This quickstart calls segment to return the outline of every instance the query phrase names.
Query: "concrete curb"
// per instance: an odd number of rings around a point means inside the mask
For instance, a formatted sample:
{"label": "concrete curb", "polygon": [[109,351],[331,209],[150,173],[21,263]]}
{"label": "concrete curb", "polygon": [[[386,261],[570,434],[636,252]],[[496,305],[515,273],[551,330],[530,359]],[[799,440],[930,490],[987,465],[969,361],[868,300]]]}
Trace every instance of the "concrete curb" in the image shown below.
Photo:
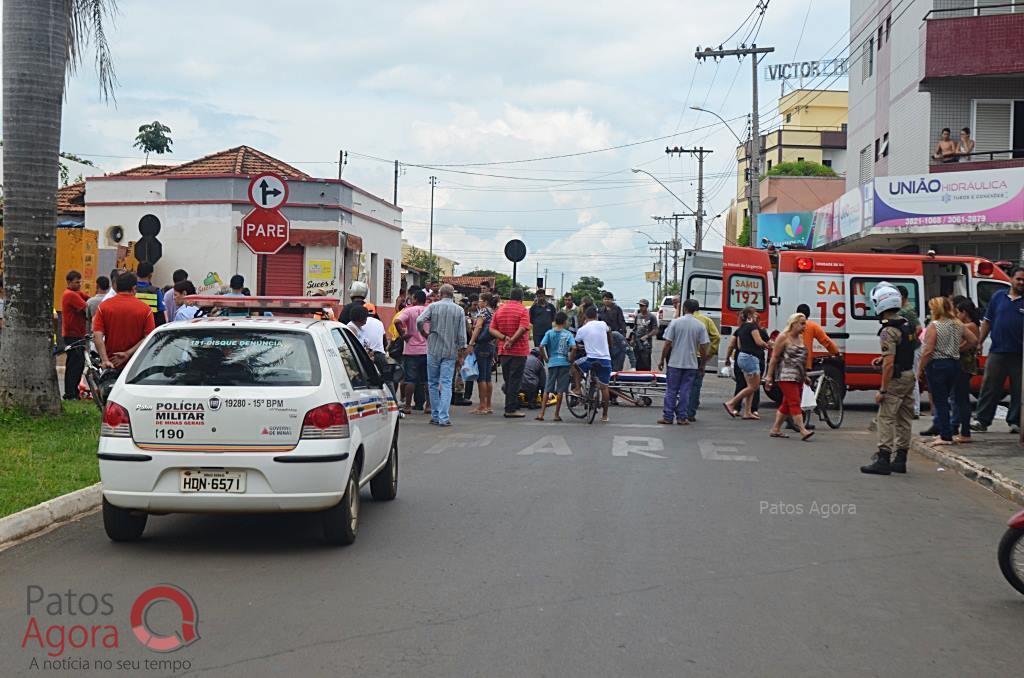
{"label": "concrete curb", "polygon": [[935,461],[990,490],[994,493],[1008,500],[1024,506],[1024,485],[997,472],[977,462],[953,452],[931,446],[919,440],[914,440],[911,445],[912,451],[920,454]]}
{"label": "concrete curb", "polygon": [[70,521],[96,509],[101,505],[102,493],[101,482],[55,498],[0,519],[0,548],[64,522]]}

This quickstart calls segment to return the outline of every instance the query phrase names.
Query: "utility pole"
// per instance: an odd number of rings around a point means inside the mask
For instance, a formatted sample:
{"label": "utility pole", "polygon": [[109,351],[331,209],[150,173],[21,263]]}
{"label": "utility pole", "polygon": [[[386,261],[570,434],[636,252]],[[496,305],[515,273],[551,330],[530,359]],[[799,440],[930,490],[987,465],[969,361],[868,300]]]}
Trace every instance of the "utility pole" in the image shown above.
{"label": "utility pole", "polygon": [[347,152],[340,148],[339,153],[339,159],[338,176],[339,182],[342,178],[342,174],[344,167],[347,163]]}
{"label": "utility pole", "polygon": [[396,159],[394,162],[394,182],[393,205],[397,206],[398,189],[399,175],[399,161]]}
{"label": "utility pole", "polygon": [[671,220],[674,222],[673,239],[670,243],[665,243],[668,247],[666,250],[666,272],[667,270],[667,260],[668,248],[672,249],[673,257],[673,282],[677,287],[679,284],[678,259],[678,254],[681,248],[681,243],[679,237],[679,220],[691,216],[695,216],[695,213],[674,213],[669,217],[653,216],[654,220],[661,222]]}
{"label": "utility pole", "polygon": [[564,282],[565,274],[563,271],[561,274],[561,282],[560,289],[561,297],[559,298],[564,298],[565,293]]}
{"label": "utility pole", "polygon": [[748,183],[750,194],[749,198],[750,206],[750,239],[748,245],[752,247],[757,247],[758,239],[757,219],[760,207],[759,167],[760,163],[760,145],[758,103],[758,68],[761,55],[775,52],[773,47],[742,46],[738,49],[728,50],[707,48],[702,51],[698,46],[694,56],[701,61],[708,58],[718,59],[728,56],[736,56],[740,59],[748,55],[752,57],[752,101],[750,161],[748,167],[749,176]]}
{"label": "utility pole", "polygon": [[698,174],[697,205],[695,215],[695,234],[694,247],[697,251],[702,250],[703,236],[703,218],[705,214],[703,202],[704,201],[703,180],[704,156],[713,152],[712,150],[706,149],[702,146],[697,148],[689,149],[678,147],[666,148],[666,153],[671,156],[684,154],[696,155],[698,159]]}
{"label": "utility pole", "polygon": [[[434,266],[433,251],[433,231],[434,209],[434,198],[435,188],[438,181],[437,177],[433,175],[429,177],[429,181],[431,188],[430,217],[429,236],[429,248],[428,261],[431,268],[437,268]],[[431,273],[432,277],[438,274],[432,270]]]}

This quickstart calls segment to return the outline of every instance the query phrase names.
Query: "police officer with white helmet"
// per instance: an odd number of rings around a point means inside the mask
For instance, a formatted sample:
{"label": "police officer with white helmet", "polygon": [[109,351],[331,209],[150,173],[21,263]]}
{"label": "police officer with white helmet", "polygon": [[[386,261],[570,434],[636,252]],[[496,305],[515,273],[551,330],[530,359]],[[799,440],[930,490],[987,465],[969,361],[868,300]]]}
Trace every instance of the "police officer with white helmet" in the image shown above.
{"label": "police officer with white helmet", "polygon": [[343,307],[339,317],[338,321],[345,324],[351,323],[351,310],[354,305],[364,306],[369,291],[367,284],[357,280],[352,282],[349,292],[350,302]]}
{"label": "police officer with white helmet", "polygon": [[881,326],[878,335],[880,340],[881,356],[872,363],[882,369],[881,387],[874,400],[880,406],[877,418],[878,440],[878,450],[871,464],[861,467],[861,473],[889,476],[893,472],[906,473],[907,455],[911,440],[914,411],[914,346],[913,325],[899,314],[902,304],[901,292],[893,284],[882,281],[871,291],[871,299]]}

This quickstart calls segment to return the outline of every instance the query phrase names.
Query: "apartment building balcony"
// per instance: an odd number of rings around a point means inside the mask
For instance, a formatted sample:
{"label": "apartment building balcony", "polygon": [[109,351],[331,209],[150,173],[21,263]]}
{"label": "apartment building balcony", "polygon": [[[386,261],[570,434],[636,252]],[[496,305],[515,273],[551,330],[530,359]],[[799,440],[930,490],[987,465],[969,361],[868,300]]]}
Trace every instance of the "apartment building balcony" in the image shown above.
{"label": "apartment building balcony", "polygon": [[978,152],[961,156],[958,162],[944,163],[933,159],[929,168],[932,173],[956,172],[1024,167],[1024,149],[1013,149],[1015,150]]}
{"label": "apartment building balcony", "polygon": [[959,7],[935,9],[927,13],[921,29],[924,33],[925,55],[921,89],[927,91],[929,82],[937,79],[973,76],[1015,76],[1024,80],[1024,52],[1020,45],[1024,30],[1024,0],[962,0]]}

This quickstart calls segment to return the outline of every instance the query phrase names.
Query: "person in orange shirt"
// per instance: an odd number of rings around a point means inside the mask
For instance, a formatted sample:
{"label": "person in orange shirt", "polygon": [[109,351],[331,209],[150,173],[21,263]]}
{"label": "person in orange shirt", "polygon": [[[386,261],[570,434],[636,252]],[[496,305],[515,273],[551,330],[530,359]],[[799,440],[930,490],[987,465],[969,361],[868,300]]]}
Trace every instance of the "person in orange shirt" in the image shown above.
{"label": "person in orange shirt", "polygon": [[806,327],[804,331],[803,338],[804,345],[807,349],[807,369],[811,369],[813,362],[813,347],[815,340],[819,344],[832,356],[838,356],[840,352],[837,346],[828,336],[821,325],[810,319],[810,307],[806,304],[799,304],[795,312],[803,314],[807,318]]}

